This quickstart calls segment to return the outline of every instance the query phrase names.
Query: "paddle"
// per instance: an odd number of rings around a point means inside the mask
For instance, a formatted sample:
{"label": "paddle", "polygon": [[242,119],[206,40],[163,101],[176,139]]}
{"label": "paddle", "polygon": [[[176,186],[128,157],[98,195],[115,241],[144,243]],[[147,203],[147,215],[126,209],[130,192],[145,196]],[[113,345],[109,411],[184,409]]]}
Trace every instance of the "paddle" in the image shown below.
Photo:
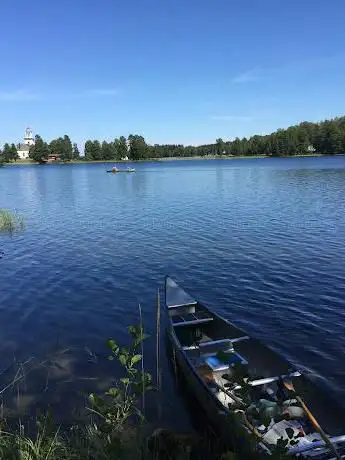
{"label": "paddle", "polygon": [[302,407],[304,411],[314,426],[320,434],[325,443],[327,444],[336,456],[337,460],[341,460],[341,456],[338,453],[335,447],[332,443],[329,438],[315,418],[302,399],[297,393],[291,380],[282,379],[283,384],[287,390],[295,394],[295,397]]}

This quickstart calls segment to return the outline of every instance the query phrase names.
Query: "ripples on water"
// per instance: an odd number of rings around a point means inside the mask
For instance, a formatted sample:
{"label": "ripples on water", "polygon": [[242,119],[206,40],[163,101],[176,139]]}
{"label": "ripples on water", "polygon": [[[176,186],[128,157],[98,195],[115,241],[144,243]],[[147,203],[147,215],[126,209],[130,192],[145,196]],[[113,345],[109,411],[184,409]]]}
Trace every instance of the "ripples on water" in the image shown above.
{"label": "ripples on water", "polygon": [[[344,283],[345,279],[345,203],[344,199],[345,157],[327,158],[267,159],[232,161],[192,161],[138,164],[136,175],[105,175],[106,165],[66,165],[9,167],[0,170],[0,207],[13,208],[26,218],[26,231],[11,238],[0,236],[0,243],[6,254],[0,262],[0,369],[6,369],[15,357],[43,356],[57,346],[87,347],[97,354],[104,354],[104,340],[111,335],[122,341],[126,340],[125,326],[138,320],[137,304],[141,303],[147,330],[154,334],[156,289],[161,286],[165,274],[171,274],[200,299],[243,328],[262,339],[298,365],[324,378],[338,395],[344,397],[345,373],[343,363],[345,343]],[[154,368],[154,343],[147,343],[146,364]],[[165,364],[164,375],[166,392],[173,392],[173,386]],[[176,419],[181,414],[174,404]],[[96,379],[98,371],[90,370]]]}

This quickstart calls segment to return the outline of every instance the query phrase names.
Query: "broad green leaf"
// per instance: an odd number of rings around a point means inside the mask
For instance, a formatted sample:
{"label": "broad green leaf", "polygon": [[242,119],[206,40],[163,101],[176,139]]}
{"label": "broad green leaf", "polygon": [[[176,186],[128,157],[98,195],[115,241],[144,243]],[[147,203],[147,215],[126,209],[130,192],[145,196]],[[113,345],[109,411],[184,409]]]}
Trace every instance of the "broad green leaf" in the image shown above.
{"label": "broad green leaf", "polygon": [[103,399],[94,393],[91,393],[89,396],[89,400],[91,404],[99,409],[105,408],[104,407],[105,403]]}
{"label": "broad green leaf", "polygon": [[115,398],[119,396],[121,392],[122,391],[118,388],[114,387],[115,388],[110,388],[106,393],[106,394]]}
{"label": "broad green leaf", "polygon": [[134,355],[131,359],[131,364],[134,365],[140,361],[141,361],[142,357],[142,355],[140,354],[136,354],[138,355]]}
{"label": "broad green leaf", "polygon": [[107,347],[111,349],[112,350],[116,348],[117,347],[118,347],[117,343],[112,339],[108,339],[106,343]]}
{"label": "broad green leaf", "polygon": [[118,358],[120,362],[123,366],[126,366],[127,362],[127,357],[123,355],[120,355]]}

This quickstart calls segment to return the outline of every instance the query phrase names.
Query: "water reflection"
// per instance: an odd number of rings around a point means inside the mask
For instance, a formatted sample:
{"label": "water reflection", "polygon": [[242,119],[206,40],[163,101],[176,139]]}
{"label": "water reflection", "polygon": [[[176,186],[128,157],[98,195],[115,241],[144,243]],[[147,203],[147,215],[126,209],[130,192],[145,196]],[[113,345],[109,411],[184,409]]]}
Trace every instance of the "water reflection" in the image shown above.
{"label": "water reflection", "polygon": [[141,170],[130,176],[131,181],[132,189],[137,197],[142,197],[146,196],[146,192],[148,175],[146,171],[145,170]]}
{"label": "water reflection", "polygon": [[217,191],[221,196],[223,191],[224,173],[224,169],[220,164],[217,168],[216,166],[216,187]]}
{"label": "water reflection", "polygon": [[45,193],[45,187],[40,186],[37,173],[37,168],[28,166],[20,168],[19,169],[17,177],[18,180],[16,189],[20,196],[20,199],[28,204],[35,202],[36,205],[38,206],[42,205],[42,199]]}
{"label": "water reflection", "polygon": [[92,193],[94,186],[93,175],[94,177],[93,170],[93,165],[80,165],[72,166],[75,170],[75,174],[74,179],[77,181],[74,188],[75,198],[78,203],[82,205],[88,203],[90,197]]}

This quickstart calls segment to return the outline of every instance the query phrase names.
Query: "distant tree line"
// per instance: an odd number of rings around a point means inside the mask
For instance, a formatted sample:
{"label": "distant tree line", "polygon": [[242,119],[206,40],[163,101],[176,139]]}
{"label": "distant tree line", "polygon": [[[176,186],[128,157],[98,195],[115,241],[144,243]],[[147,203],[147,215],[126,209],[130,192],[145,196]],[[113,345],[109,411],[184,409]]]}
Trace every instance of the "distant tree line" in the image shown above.
{"label": "distant tree line", "polygon": [[[298,125],[292,126],[286,129],[280,129],[270,135],[260,136],[256,135],[249,138],[237,139],[230,142],[223,142],[222,139],[217,139],[216,144],[212,144],[212,153],[217,154],[221,153],[236,155],[263,155],[276,156],[295,155],[312,153],[325,154],[340,154],[345,153],[345,117],[340,117],[332,120],[328,120],[318,123],[303,122]],[[211,146],[205,146],[206,149]]]}
{"label": "distant tree line", "polygon": [[[73,144],[67,135],[53,140],[48,144],[39,136],[35,135],[35,145],[30,148],[30,158],[36,161],[45,161],[50,156],[55,156],[62,161],[68,161],[80,159],[87,161],[118,160],[127,157],[132,160],[151,159],[169,157],[181,157],[217,155],[250,156],[254,155],[271,156],[279,156],[308,154],[338,154],[345,153],[345,116],[317,123],[304,122],[286,129],[280,129],[268,135],[255,135],[249,138],[236,138],[231,141],[223,141],[220,137],[215,143],[197,146],[186,146],[178,144],[154,145],[147,144],[143,136],[137,135],[122,136],[111,142],[94,140],[86,140],[84,148],[84,156],[80,155],[77,144]],[[5,144],[0,155],[0,162],[6,162],[18,159],[17,149],[14,144]]]}

